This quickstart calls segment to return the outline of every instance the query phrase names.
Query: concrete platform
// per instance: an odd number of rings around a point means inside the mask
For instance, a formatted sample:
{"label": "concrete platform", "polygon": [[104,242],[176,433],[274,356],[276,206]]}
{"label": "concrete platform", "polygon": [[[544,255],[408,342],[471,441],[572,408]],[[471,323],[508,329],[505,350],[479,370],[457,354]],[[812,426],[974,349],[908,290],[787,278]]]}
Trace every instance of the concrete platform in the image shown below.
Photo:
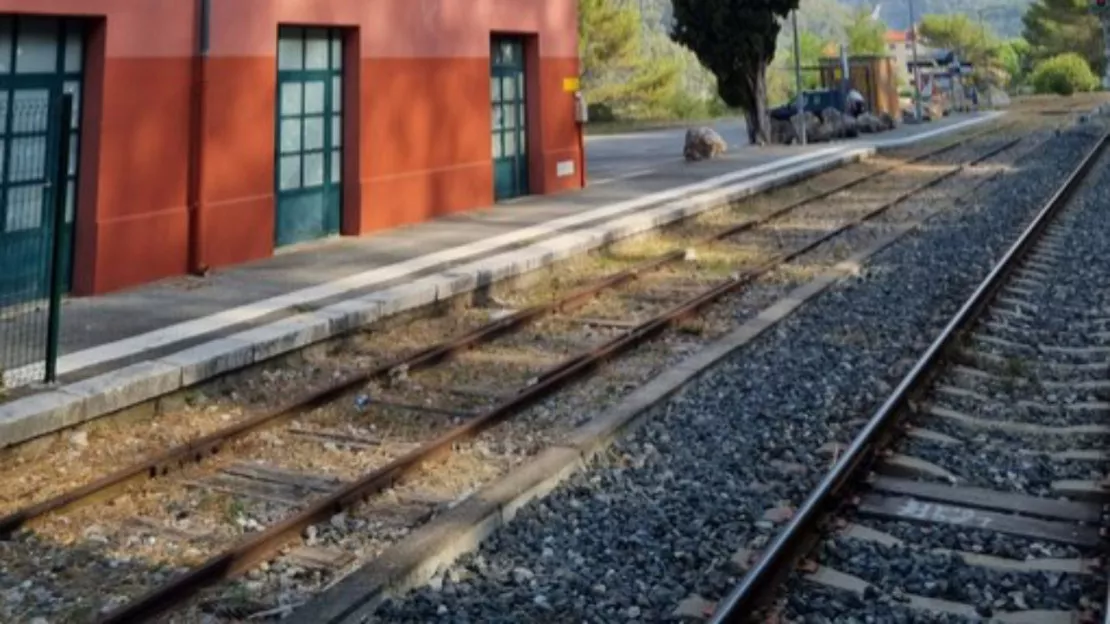
{"label": "concrete platform", "polygon": [[[67,301],[63,310],[61,385],[0,404],[0,449],[107,414],[311,344],[392,315],[514,276],[749,195],[870,155],[877,150],[909,144],[993,119],[995,113],[955,117],[855,141],[804,147],[736,148],[723,159],[690,165],[663,156],[647,170],[636,170],[595,182],[590,188],[573,194],[529,198],[364,238],[328,241],[284,252],[273,258],[219,272],[207,278],[178,278],[112,295]],[[631,143],[651,139],[629,137]]]}

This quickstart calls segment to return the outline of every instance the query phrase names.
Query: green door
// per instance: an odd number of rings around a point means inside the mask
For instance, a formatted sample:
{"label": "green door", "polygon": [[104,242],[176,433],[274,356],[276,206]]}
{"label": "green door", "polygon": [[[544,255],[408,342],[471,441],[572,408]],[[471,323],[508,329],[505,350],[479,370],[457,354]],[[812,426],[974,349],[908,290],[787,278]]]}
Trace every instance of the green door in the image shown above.
{"label": "green door", "polygon": [[528,194],[528,163],[527,152],[525,68],[522,42],[515,38],[493,38],[491,46],[492,154],[493,158],[495,198],[500,201]]}
{"label": "green door", "polygon": [[281,246],[339,234],[341,213],[342,63],[342,32],[335,29],[282,27],[279,32],[278,68],[276,183],[277,190],[275,243]]}
{"label": "green door", "polygon": [[[83,57],[83,32],[81,22],[49,18],[0,16],[0,310],[47,295],[54,229],[53,208],[55,194],[60,191],[66,193],[67,208],[63,234],[63,282],[68,290],[72,269],[71,247],[77,173],[79,103]],[[58,172],[57,149],[62,130],[57,108],[63,93],[74,94],[74,109],[70,124],[69,170],[62,175]]]}

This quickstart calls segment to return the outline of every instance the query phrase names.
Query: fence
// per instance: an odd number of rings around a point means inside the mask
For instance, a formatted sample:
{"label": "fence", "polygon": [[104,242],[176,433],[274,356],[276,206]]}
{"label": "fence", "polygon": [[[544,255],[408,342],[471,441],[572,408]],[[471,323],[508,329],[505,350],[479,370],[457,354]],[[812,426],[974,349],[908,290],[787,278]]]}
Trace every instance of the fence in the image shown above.
{"label": "fence", "polygon": [[70,131],[73,105],[72,96],[44,90],[0,90],[0,265],[0,394],[6,389],[40,381],[55,381],[62,294],[68,288],[72,233],[72,203],[67,201],[67,174],[70,170]]}

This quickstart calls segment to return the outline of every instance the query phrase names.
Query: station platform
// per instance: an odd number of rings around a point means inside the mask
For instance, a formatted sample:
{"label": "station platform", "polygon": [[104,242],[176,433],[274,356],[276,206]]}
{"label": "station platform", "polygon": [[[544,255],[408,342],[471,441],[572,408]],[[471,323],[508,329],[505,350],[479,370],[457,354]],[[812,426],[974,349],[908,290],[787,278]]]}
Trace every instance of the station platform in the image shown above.
{"label": "station platform", "polygon": [[[723,204],[870,155],[875,151],[912,144],[994,119],[998,112],[954,116],[935,123],[903,126],[894,131],[843,142],[806,146],[753,148],[734,144],[721,159],[689,165],[681,161],[682,129],[620,136],[588,147],[603,165],[586,190],[555,196],[531,197],[366,237],[334,239],[284,251],[272,258],[218,271],[205,278],[175,278],[110,295],[66,300],[62,312],[60,383],[52,387],[20,387],[0,403],[0,449],[123,409],[329,338],[392,315],[479,288]],[[14,380],[19,372],[0,365]],[[721,133],[734,142],[741,133]]]}

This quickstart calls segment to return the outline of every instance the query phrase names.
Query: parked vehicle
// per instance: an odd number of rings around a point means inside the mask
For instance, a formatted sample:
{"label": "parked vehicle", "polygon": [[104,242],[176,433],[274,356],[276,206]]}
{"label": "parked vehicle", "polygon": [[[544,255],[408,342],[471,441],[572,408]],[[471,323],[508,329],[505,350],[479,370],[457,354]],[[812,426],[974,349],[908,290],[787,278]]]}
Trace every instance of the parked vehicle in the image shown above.
{"label": "parked vehicle", "polygon": [[[804,99],[804,110],[813,114],[820,118],[823,111],[829,108],[844,112],[845,108],[845,95],[838,90],[823,89],[821,90],[809,90],[801,92]],[[789,121],[797,112],[797,98],[795,97],[790,103],[774,108],[770,112],[771,118],[782,121]]]}

